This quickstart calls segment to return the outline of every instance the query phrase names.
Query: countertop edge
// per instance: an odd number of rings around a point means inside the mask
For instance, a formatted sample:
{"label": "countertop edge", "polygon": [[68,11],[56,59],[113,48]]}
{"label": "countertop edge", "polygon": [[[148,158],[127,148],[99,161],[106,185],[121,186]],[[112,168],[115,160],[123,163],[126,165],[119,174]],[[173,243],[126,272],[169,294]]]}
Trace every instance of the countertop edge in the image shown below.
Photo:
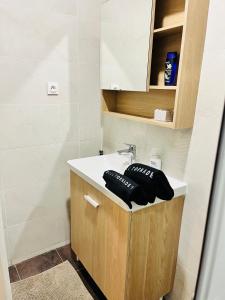
{"label": "countertop edge", "polygon": [[[132,202],[132,209],[128,209],[130,208],[118,197],[110,191],[108,190],[97,182],[92,179],[87,175],[78,169],[71,165],[72,160],[68,160],[67,163],[71,171],[78,175],[99,191],[103,193],[106,197],[110,198],[111,200],[122,208],[126,211],[132,213],[158,204],[165,201],[158,198],[157,197],[154,203],[150,203],[145,206],[141,206],[136,204],[137,203]],[[181,196],[185,196],[185,192],[183,192],[183,187],[177,188],[174,194],[174,198]],[[186,185],[185,188],[186,190]]]}

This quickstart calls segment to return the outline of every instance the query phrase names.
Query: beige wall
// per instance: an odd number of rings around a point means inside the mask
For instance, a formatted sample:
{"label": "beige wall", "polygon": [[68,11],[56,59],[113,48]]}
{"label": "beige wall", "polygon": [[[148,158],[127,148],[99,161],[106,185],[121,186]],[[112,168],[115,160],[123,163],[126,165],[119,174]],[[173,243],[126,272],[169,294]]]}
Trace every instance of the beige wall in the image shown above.
{"label": "beige wall", "polygon": [[185,179],[188,183],[188,192],[185,202],[180,243],[178,263],[174,292],[171,298],[173,300],[190,300],[194,294],[201,252],[205,225],[215,161],[223,111],[224,107],[225,93],[225,40],[224,33],[225,23],[224,19],[225,3],[219,0],[212,0],[210,4],[208,24],[199,91],[195,120],[185,174]]}
{"label": "beige wall", "polygon": [[[99,0],[53,0],[49,1],[39,0],[28,0],[14,1],[0,0],[0,124],[0,190],[4,213],[4,223],[7,240],[9,262],[16,262],[68,242],[70,237],[68,209],[69,187],[69,173],[65,162],[69,159],[98,153],[100,132],[99,91]],[[60,96],[47,96],[46,87],[48,81],[59,81]]]}
{"label": "beige wall", "polygon": [[223,111],[225,95],[225,50],[224,21],[225,2],[218,0],[214,0],[210,2],[209,19],[202,71],[194,126],[192,137],[191,130],[173,130],[158,128],[125,120],[116,119],[108,117],[104,117],[103,121],[104,131],[104,147],[107,152],[111,152],[123,147],[122,142],[133,143],[137,145],[137,149],[138,159],[147,163],[149,160],[151,149],[155,147],[161,150],[163,162],[163,169],[168,174],[184,180],[188,183],[188,190],[184,210],[176,276],[174,290],[169,298],[172,300],[191,300],[194,294],[201,252],[204,231],[212,179],[222,115]]}
{"label": "beige wall", "polygon": [[9,279],[8,269],[7,260],[7,256],[5,242],[4,230],[2,216],[2,211],[1,202],[0,204],[0,299],[3,300],[10,300],[12,299],[11,295],[11,291]]}

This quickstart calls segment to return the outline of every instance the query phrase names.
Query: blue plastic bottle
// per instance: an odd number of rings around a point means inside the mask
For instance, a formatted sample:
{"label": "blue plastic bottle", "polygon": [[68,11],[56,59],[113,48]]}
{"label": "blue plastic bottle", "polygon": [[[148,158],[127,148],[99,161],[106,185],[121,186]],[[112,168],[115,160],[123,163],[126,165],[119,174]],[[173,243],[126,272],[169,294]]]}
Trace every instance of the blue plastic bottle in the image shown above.
{"label": "blue plastic bottle", "polygon": [[168,52],[167,55],[165,65],[165,85],[168,86],[172,86],[176,85],[177,71],[178,67],[177,56],[177,52]]}

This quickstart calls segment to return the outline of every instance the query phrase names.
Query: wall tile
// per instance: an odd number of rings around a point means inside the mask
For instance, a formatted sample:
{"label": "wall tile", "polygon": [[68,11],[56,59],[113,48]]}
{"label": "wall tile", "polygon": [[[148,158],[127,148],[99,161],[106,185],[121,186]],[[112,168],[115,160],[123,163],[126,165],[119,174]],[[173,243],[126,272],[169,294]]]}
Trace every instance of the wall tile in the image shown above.
{"label": "wall tile", "polygon": [[4,229],[6,226],[6,211],[4,203],[5,205],[5,194],[4,192],[0,192],[0,214],[1,214],[0,218],[2,221],[2,225]]}
{"label": "wall tile", "polygon": [[53,180],[59,176],[62,176],[66,174],[67,168],[66,163],[69,159],[78,157],[78,147],[76,143],[69,143],[65,144],[59,144],[36,147],[25,148],[15,149],[5,151],[2,155],[2,163],[1,161],[3,177],[3,182],[5,189],[8,189],[26,184],[37,184],[40,182],[45,182],[49,180]]}
{"label": "wall tile", "polygon": [[[18,59],[7,57],[0,57],[0,69],[1,93],[0,104],[43,104],[57,104],[65,102],[76,102],[76,95],[72,87],[76,79],[75,69],[72,69],[72,65],[68,62],[60,60],[56,62],[49,61],[48,59],[42,61],[38,60],[33,60],[25,58],[23,59]],[[47,81],[55,81],[59,83],[60,94],[56,96],[47,96]]]}
{"label": "wall tile", "polygon": [[20,10],[31,9],[36,11],[37,12],[46,12],[50,13],[51,12],[56,13],[73,15],[77,15],[78,11],[77,5],[77,1],[75,0],[69,0],[65,1],[61,0],[50,0],[46,2],[45,0],[33,0],[32,2],[28,0],[22,0],[14,2],[9,1],[5,0],[0,0],[0,6],[3,6],[8,9],[13,10],[11,9]]}
{"label": "wall tile", "polygon": [[106,116],[103,118],[104,132],[104,148],[107,153],[116,151],[116,150],[124,148],[124,143],[134,143],[137,147],[137,161],[148,163],[150,159],[152,151],[155,147],[161,156],[163,169],[168,175],[183,179],[191,135],[191,130],[174,130],[162,128],[159,128],[126,120]]}
{"label": "wall tile", "polygon": [[46,217],[42,217],[38,219],[33,220],[10,227],[7,228],[8,244],[8,250],[9,256],[13,262],[13,260],[21,260],[25,259],[38,251],[52,247],[52,248],[60,242],[68,240],[68,220],[64,218],[60,214]]}
{"label": "wall tile", "polygon": [[0,55],[20,58],[41,59],[70,59],[70,55],[77,55],[77,47],[76,36],[78,33],[78,25],[76,16],[60,14],[53,11],[50,14],[48,10],[34,10],[34,8],[24,8],[19,10],[14,7],[9,7],[0,3],[0,12],[1,16],[0,25],[0,41],[2,46],[0,50]]}
{"label": "wall tile", "polygon": [[[99,149],[100,119],[99,66],[99,1],[55,0],[35,0],[31,2],[27,0],[13,1],[0,0],[0,42],[2,46],[0,50],[0,120],[3,125],[0,129],[0,197],[3,204],[5,228],[7,239],[8,257],[10,263],[44,252],[57,244],[62,244],[70,239],[68,202],[69,198],[69,168],[66,164],[67,160],[87,155],[97,154]],[[58,81],[60,92],[58,96],[47,96],[47,81]]]}
{"label": "wall tile", "polygon": [[83,141],[80,142],[80,157],[83,157],[94,156],[98,155],[100,148],[100,141],[98,137],[92,139]]}
{"label": "wall tile", "polygon": [[79,20],[90,20],[95,22],[100,19],[100,5],[99,7],[100,1],[98,0],[87,0],[83,1],[78,1],[77,4],[78,14]]}
{"label": "wall tile", "polygon": [[75,103],[71,102],[72,103],[67,103],[60,105],[60,131],[59,129],[60,135],[60,140],[63,142],[67,142],[65,141],[72,142],[77,142],[78,144],[79,138],[79,125],[80,127],[78,113],[79,115],[78,107],[78,103],[74,102]]}
{"label": "wall tile", "polygon": [[39,105],[32,106],[18,105],[0,105],[0,118],[4,125],[5,126],[0,127],[0,149],[9,149],[13,148],[48,144],[52,144],[60,141],[60,130],[61,126],[60,119],[60,112],[59,105],[47,105],[43,106]]}
{"label": "wall tile", "polygon": [[59,178],[54,181],[49,181],[41,184],[35,185],[29,185],[24,184],[20,186],[7,190],[5,194],[5,206],[7,222],[8,227],[25,222],[29,220],[37,219],[43,217],[47,217],[54,212],[54,215],[69,216],[69,201],[70,195],[69,186],[70,188],[69,179],[69,175],[63,179]]}

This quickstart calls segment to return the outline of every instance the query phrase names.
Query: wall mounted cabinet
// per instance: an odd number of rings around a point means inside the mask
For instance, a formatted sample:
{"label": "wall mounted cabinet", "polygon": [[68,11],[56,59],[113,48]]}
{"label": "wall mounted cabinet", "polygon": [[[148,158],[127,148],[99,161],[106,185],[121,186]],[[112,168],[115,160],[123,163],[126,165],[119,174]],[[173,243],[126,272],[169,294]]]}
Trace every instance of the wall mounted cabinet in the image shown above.
{"label": "wall mounted cabinet", "polygon": [[146,91],[146,84],[148,73],[148,58],[151,16],[152,0],[108,0],[103,2],[101,12],[101,88],[111,90],[144,91]]}
{"label": "wall mounted cabinet", "polygon": [[[174,129],[189,128],[193,126],[200,74],[204,44],[209,2],[208,0],[153,0],[152,2],[148,1],[148,6],[147,10],[152,12],[148,16],[149,22],[145,21],[149,31],[148,60],[146,64],[146,84],[145,89],[128,89],[113,90],[109,87],[102,85],[103,107],[104,114],[151,124]],[[164,86],[164,65],[167,53],[171,51],[176,51],[179,56],[179,62],[177,80],[176,86]],[[173,120],[169,122],[154,121],[154,110],[158,108],[161,109],[169,109],[173,114]],[[136,69],[136,63],[130,62],[130,68]],[[102,68],[101,72],[103,77],[107,71]],[[131,57],[132,48],[128,52]],[[114,0],[110,0],[107,2],[114,2]],[[142,85],[144,81],[142,75]],[[124,13],[121,9],[120,14]]]}

